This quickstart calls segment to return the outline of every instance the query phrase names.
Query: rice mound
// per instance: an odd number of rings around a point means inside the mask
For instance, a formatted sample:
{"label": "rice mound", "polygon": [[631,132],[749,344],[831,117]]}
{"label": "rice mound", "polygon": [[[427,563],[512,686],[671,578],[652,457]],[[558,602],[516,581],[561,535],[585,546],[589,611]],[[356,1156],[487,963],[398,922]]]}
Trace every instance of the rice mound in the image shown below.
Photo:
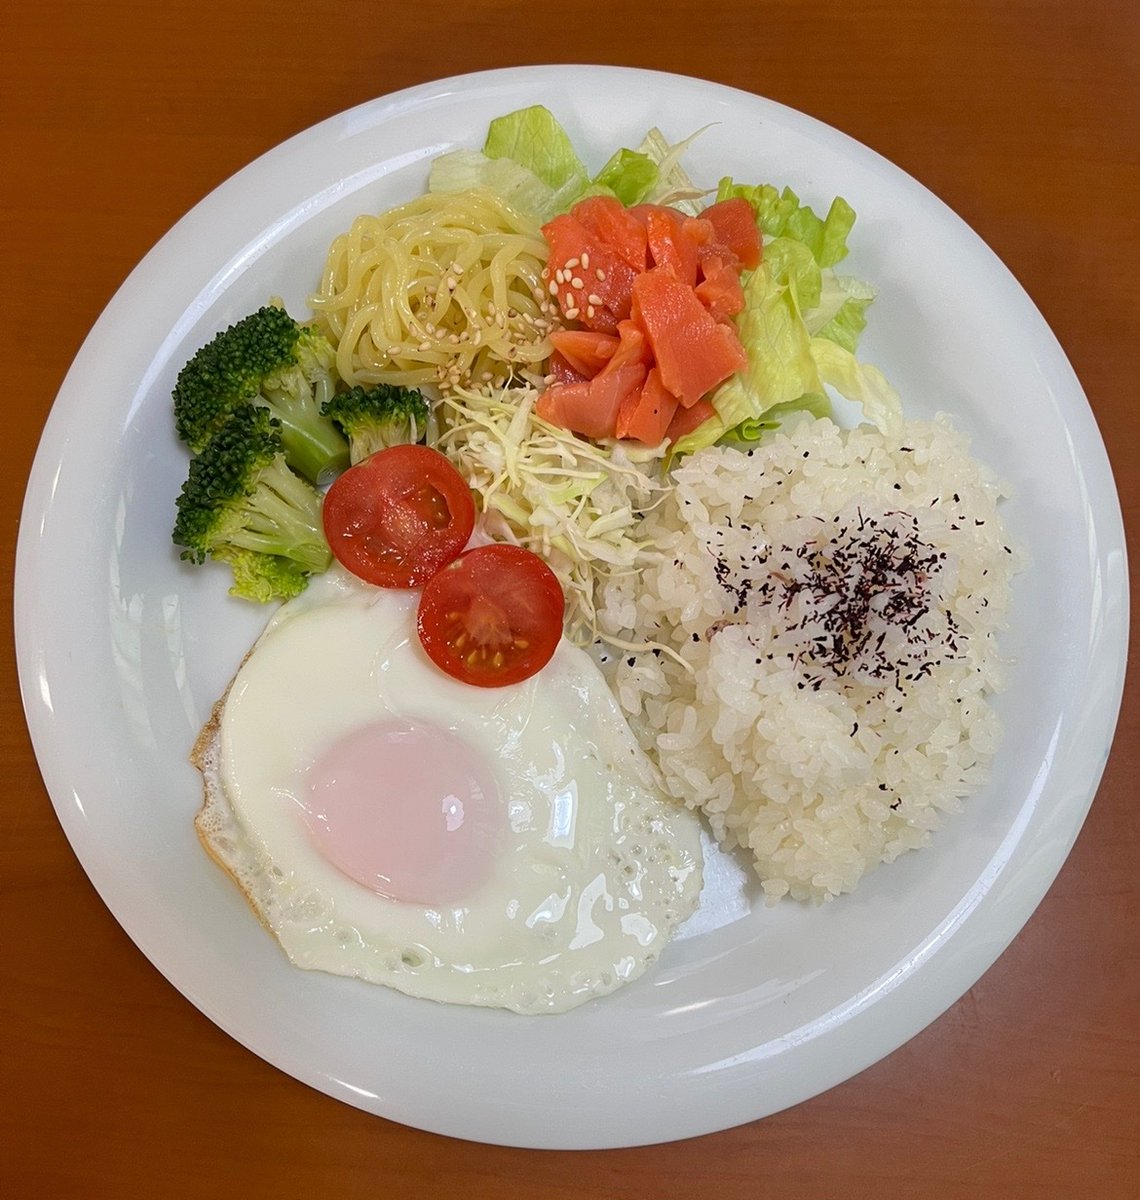
{"label": "rice mound", "polygon": [[830,421],[803,417],[750,452],[716,446],[690,456],[673,472],[674,491],[646,517],[642,531],[658,550],[644,572],[610,579],[603,588],[598,612],[603,632],[625,642],[656,642],[658,649],[612,656],[602,665],[642,745],[659,768],[666,792],[706,814],[718,842],[749,849],[767,897],[826,900],[853,889],[870,869],[926,844],[942,819],[983,783],[1000,737],[999,721],[986,697],[1003,686],[1003,666],[995,641],[1007,611],[1017,556],[1009,547],[996,507],[1006,493],[991,472],[970,457],[966,439],[942,416],[931,422],[905,422],[889,436],[867,425],[846,431]]}

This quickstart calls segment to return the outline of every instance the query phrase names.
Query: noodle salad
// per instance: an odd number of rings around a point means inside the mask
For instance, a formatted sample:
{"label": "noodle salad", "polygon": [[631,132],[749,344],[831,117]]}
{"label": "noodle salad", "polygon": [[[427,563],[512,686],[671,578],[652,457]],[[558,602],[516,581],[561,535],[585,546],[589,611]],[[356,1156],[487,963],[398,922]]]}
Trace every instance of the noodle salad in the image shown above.
{"label": "noodle salad", "polygon": [[434,386],[442,393],[473,385],[503,388],[509,381],[541,386],[551,349],[548,336],[556,318],[542,275],[548,253],[536,217],[515,211],[485,187],[457,193],[431,193],[385,214],[360,216],[332,245],[312,307],[337,348],[338,375],[351,386],[388,382],[409,387]]}

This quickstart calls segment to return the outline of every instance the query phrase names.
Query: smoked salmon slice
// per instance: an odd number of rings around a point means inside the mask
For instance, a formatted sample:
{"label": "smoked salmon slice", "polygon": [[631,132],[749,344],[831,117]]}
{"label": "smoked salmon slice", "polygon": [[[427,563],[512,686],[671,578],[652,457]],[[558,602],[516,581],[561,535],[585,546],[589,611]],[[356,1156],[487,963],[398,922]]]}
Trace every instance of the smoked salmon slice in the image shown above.
{"label": "smoked salmon slice", "polygon": [[601,373],[588,382],[552,385],[538,399],[535,410],[539,417],[553,424],[592,439],[615,438],[619,408],[628,395],[640,389],[647,373],[645,365],[639,362],[628,362]]}
{"label": "smoked salmon slice", "polygon": [[676,412],[679,408],[679,400],[663,386],[658,368],[654,366],[650,369],[642,386],[639,390],[628,395],[619,409],[616,426],[616,437],[635,439],[649,446],[656,446],[664,439]]}
{"label": "smoked salmon slice", "polygon": [[612,357],[619,344],[619,339],[615,335],[589,330],[555,330],[549,337],[555,352],[561,355],[571,368],[587,379],[598,373]]}
{"label": "smoked salmon slice", "polygon": [[572,327],[551,332],[550,386],[537,400],[538,416],[589,438],[629,438],[652,445],[686,435],[716,413],[705,397],[748,362],[732,320],[746,305],[739,273],[760,264],[762,241],[751,206],[744,199],[722,200],[693,217],[667,205],[643,204],[626,209],[613,195],[590,196],[542,227],[550,252],[543,283]]}
{"label": "smoked salmon slice", "polygon": [[691,287],[684,286],[668,268],[654,268],[638,276],[633,285],[633,318],[645,331],[664,385],[685,407],[689,407],[730,376],[747,365],[747,357],[734,328],[714,320]]}

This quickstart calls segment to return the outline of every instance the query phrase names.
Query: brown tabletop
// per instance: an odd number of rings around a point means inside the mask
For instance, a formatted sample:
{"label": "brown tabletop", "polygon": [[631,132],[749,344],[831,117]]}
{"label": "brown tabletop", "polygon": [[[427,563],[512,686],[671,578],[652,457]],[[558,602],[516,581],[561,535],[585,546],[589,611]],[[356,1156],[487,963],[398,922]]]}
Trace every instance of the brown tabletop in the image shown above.
{"label": "brown tabletop", "polygon": [[[260,153],[318,120],[383,93],[444,76],[493,67],[560,61],[629,64],[700,76],[768,96],[835,126],[891,159],[946,200],[1005,261],[1047,318],[1079,375],[1110,452],[1126,520],[1135,526],[1140,489],[1137,423],[1140,152],[1140,9],[1133,0],[831,3],[578,4],[567,7],[475,0],[444,6],[203,0],[9,6],[0,24],[0,175],[4,258],[12,267],[0,336],[6,370],[3,565],[10,580],[22,495],[40,431],[70,361],[117,286],[162,233],[212,188]],[[58,826],[26,735],[10,638],[5,639],[0,742],[7,815],[0,840],[3,952],[0,956],[0,1194],[7,1196],[252,1196],[799,1197],[1122,1197],[1140,1194],[1140,936],[1138,695],[1133,672],[1110,761],[1082,835],[1043,903],[997,964],[940,1019],[888,1058],[823,1095],[762,1121],[678,1144],[602,1152],[563,1153],[483,1147],[402,1127],[325,1097],[266,1064],[218,1030],[152,968],[98,899]]]}

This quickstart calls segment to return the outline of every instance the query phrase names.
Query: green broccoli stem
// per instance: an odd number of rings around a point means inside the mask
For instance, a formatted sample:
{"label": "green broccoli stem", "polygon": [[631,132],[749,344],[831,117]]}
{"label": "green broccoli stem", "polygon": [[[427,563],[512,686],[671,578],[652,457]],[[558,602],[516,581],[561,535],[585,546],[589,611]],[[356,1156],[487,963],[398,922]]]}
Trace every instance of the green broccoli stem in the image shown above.
{"label": "green broccoli stem", "polygon": [[287,558],[307,573],[320,573],[327,569],[332,557],[311,542],[295,542],[287,546],[283,545],[281,533],[268,527],[263,532],[253,528],[247,528],[236,531],[229,537],[230,544],[236,548],[275,558]]}
{"label": "green broccoli stem", "polygon": [[248,500],[250,519],[246,529],[233,534],[231,540],[244,548],[291,558],[311,573],[325,571],[331,562],[331,554],[323,532],[320,496],[314,489],[286,468],[275,465],[266,470]]}
{"label": "green broccoli stem", "polygon": [[408,431],[406,437],[392,436],[392,428],[376,429],[362,427],[352,432],[350,443],[350,456],[352,464],[358,463],[379,451],[411,440],[411,422],[404,422],[405,427]]}
{"label": "green broccoli stem", "polygon": [[296,421],[285,406],[281,405],[270,409],[281,423],[280,433],[281,443],[290,466],[320,487],[326,484],[349,464],[349,451],[347,442],[330,422]]}

